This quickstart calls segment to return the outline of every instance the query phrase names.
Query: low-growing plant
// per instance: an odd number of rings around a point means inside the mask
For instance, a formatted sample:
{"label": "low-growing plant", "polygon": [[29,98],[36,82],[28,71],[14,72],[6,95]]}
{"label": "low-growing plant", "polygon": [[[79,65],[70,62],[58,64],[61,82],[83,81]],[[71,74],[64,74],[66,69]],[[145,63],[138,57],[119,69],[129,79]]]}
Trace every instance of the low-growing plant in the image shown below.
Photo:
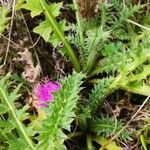
{"label": "low-growing plant", "polygon": [[68,27],[66,25],[66,21],[64,20],[57,21],[56,18],[57,17],[59,16],[60,12],[60,8],[62,7],[62,3],[55,3],[50,5],[45,2],[45,0],[37,0],[36,2],[33,0],[31,0],[24,4],[19,7],[27,9],[31,11],[31,16],[34,17],[39,15],[43,12],[45,16],[45,20],[40,23],[39,26],[35,27],[33,31],[38,34],[39,34],[43,37],[46,42],[50,42],[54,47],[56,47],[61,43],[63,42],[65,48],[61,49],[63,53],[66,53],[69,57],[74,66],[77,71],[80,71],[80,66],[74,51],[73,50],[70,45],[64,34],[64,32],[68,30]]}
{"label": "low-growing plant", "polygon": [[[29,107],[30,106],[26,105],[20,108],[17,108],[17,102],[22,94],[18,94],[21,86],[16,84],[12,80],[10,73],[0,79],[0,109],[1,107],[0,116],[0,134],[1,138],[0,141],[0,145],[2,149],[8,149],[15,150],[20,148],[25,149],[65,149],[65,146],[62,144],[67,137],[63,131],[64,129],[70,131],[70,124],[73,120],[75,116],[74,112],[79,98],[79,93],[81,89],[80,85],[82,84],[82,80],[84,76],[82,73],[74,73],[69,76],[61,82],[61,88],[58,92],[54,94],[54,98],[52,102],[48,104],[50,107],[39,107],[38,110],[44,112],[43,120],[38,118],[30,120],[31,116],[28,112]],[[27,120],[31,122],[30,123],[26,123]]]}
{"label": "low-growing plant", "polygon": [[[86,135],[86,139],[87,149],[91,150],[95,148],[93,141],[95,141],[101,145],[104,145],[110,137],[114,135],[123,128],[123,122],[120,120],[118,121],[111,117],[101,115],[100,117],[97,112],[107,96],[114,92],[116,90],[121,89],[146,96],[149,96],[150,90],[149,84],[150,66],[149,62],[150,54],[149,48],[150,42],[150,38],[145,27],[129,19],[136,19],[137,14],[144,9],[145,5],[132,5],[130,1],[125,2],[113,0],[107,3],[99,4],[99,12],[92,18],[85,20],[80,16],[79,9],[76,1],[73,2],[76,13],[77,24],[70,24],[66,25],[66,21],[59,18],[60,10],[63,4],[61,3],[54,3],[50,4],[43,0],[30,0],[26,2],[22,1],[17,8],[31,10],[31,17],[35,17],[43,14],[46,19],[41,21],[39,25],[34,28],[32,32],[39,34],[47,42],[51,43],[54,48],[59,50],[65,56],[67,56],[72,63],[74,68],[78,72],[74,72],[60,82],[61,88],[52,95],[53,99],[52,102],[46,101],[42,107],[36,109],[43,114],[43,118],[39,120],[39,116],[32,120],[28,110],[29,106],[26,105],[21,108],[17,108],[15,101],[19,99],[18,91],[20,88],[12,81],[10,73],[0,79],[0,103],[2,108],[0,112],[1,118],[0,126],[1,138],[0,144],[2,148],[15,149],[20,146],[25,149],[37,149],[41,150],[46,149],[54,150],[61,149],[66,149],[65,141],[71,137],[74,138],[75,136]],[[130,139],[130,134],[126,129],[117,137],[120,139],[125,141]],[[81,86],[84,83],[91,82],[94,86],[91,91]],[[79,128],[77,133],[72,132],[71,127],[74,123],[78,123],[77,127]],[[88,91],[84,105],[82,99],[83,98],[82,91]],[[117,149],[121,148],[114,143],[110,143],[109,147],[113,146]],[[135,27],[131,22],[143,28]],[[46,94],[51,95],[50,90]],[[31,123],[25,123],[27,119]],[[74,49],[70,46],[74,44]],[[59,45],[63,43],[63,47]],[[10,126],[8,126],[8,122],[10,122]],[[137,19],[141,20],[142,18]]]}

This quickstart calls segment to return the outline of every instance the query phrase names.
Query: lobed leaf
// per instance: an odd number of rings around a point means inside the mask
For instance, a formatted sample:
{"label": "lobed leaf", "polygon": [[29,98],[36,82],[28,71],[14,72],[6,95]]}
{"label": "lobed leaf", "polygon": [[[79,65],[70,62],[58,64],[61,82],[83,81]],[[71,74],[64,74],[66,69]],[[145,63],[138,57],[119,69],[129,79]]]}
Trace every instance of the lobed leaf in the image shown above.
{"label": "lobed leaf", "polygon": [[94,112],[103,102],[104,98],[110,94],[116,87],[112,86],[115,80],[115,78],[111,77],[110,78],[106,78],[102,79],[97,83],[99,84],[95,84],[89,97],[89,101],[88,105],[87,105],[92,112]]}
{"label": "lobed leaf", "polygon": [[[107,138],[116,134],[123,128],[123,124],[122,121],[118,121],[113,118],[109,118],[107,115],[106,117],[102,116],[101,118],[97,118],[93,120],[91,120],[89,124],[90,128],[91,131],[95,133],[99,136],[100,135],[106,138]],[[121,140],[125,140],[125,141],[129,139],[130,139],[130,135],[128,131],[126,130],[124,130],[119,136],[119,137]]]}
{"label": "lobed leaf", "polygon": [[74,120],[75,116],[74,110],[79,99],[79,97],[78,95],[81,89],[83,89],[79,86],[83,83],[82,82],[81,80],[85,77],[82,73],[79,73],[73,72],[73,74],[68,76],[68,78],[64,79],[62,82],[62,88],[53,96],[55,97],[53,102],[49,106],[46,111],[48,112],[47,117],[44,121],[43,128],[41,131],[41,133],[40,137],[41,141],[40,146],[46,145],[45,146],[45,148],[51,147],[51,149],[58,149],[58,145],[57,145],[59,142],[59,146],[63,144],[64,140],[66,139],[66,135],[64,134],[62,130],[64,129],[70,131],[70,123]]}
{"label": "lobed leaf", "polygon": [[21,96],[18,93],[21,86],[22,85],[20,85],[14,89],[12,82],[10,73],[8,73],[5,77],[1,77],[0,80],[0,108],[2,108],[0,112],[0,135],[4,136],[3,137],[2,141],[7,144],[4,146],[8,148],[7,149],[15,150],[20,148],[20,147],[24,149],[34,149],[34,145],[32,140],[31,137],[35,135],[32,135],[31,132],[27,132],[27,126],[25,129],[25,125],[21,122],[23,121],[27,119],[28,119],[28,114],[27,112],[28,106],[24,106],[23,108],[17,109],[15,103],[15,101]]}

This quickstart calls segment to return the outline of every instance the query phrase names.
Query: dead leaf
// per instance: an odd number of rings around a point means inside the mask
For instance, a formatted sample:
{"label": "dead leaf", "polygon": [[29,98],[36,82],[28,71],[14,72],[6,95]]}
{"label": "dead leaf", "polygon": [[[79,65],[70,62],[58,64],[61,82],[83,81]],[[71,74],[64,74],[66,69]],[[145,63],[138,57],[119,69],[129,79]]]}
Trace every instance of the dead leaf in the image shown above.
{"label": "dead leaf", "polygon": [[18,61],[23,63],[24,65],[24,71],[22,73],[22,77],[27,81],[30,83],[34,83],[37,82],[38,79],[37,79],[40,74],[41,70],[39,63],[38,65],[37,63],[36,67],[34,67],[33,60],[32,61],[32,56],[28,49],[26,49],[22,52],[18,52],[18,53],[21,57],[14,60],[18,60]]}
{"label": "dead leaf", "polygon": [[24,72],[22,73],[22,77],[26,80],[31,83],[35,83],[37,80],[37,78],[40,73],[40,67],[38,63],[36,67],[35,67],[27,64],[24,68]]}
{"label": "dead leaf", "polygon": [[123,95],[125,96],[118,102],[114,111],[113,111],[116,117],[120,116],[120,111],[121,113],[122,109],[132,110],[133,107],[131,103],[130,102],[130,94],[131,93],[127,92]]}
{"label": "dead leaf", "polygon": [[5,73],[5,71],[4,66],[0,66],[0,76],[4,75]]}

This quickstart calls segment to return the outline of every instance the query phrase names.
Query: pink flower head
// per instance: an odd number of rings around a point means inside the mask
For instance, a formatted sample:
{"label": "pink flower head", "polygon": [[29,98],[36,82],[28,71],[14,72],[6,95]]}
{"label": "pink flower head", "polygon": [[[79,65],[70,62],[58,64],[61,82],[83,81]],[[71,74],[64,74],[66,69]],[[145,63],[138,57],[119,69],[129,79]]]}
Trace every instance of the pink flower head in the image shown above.
{"label": "pink flower head", "polygon": [[53,96],[52,93],[59,90],[61,87],[61,85],[57,82],[48,81],[48,82],[43,83],[39,85],[36,89],[36,94],[38,98],[38,106],[43,107],[47,107],[47,103],[51,102],[53,100]]}

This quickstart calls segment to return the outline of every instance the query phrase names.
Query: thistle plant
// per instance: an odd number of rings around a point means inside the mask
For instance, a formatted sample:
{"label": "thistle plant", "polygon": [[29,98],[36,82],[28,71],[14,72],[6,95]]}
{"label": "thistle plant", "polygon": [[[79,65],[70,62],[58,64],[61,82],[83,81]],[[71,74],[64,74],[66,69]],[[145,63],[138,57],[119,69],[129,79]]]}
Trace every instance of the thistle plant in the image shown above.
{"label": "thistle plant", "polygon": [[[11,93],[9,88],[13,88],[12,81],[12,77],[10,73],[0,79],[0,109],[1,107],[0,116],[0,137],[1,135],[0,144],[1,148],[5,147],[7,149],[17,150],[20,146],[24,149],[61,149],[59,148],[65,149],[65,145],[62,143],[68,138],[63,131],[64,129],[70,131],[70,123],[74,120],[75,116],[74,109],[75,111],[77,103],[79,99],[78,94],[82,88],[80,86],[84,77],[83,73],[78,73],[74,72],[73,74],[65,78],[61,83],[61,90],[60,88],[60,84],[56,83],[53,83],[50,81],[39,86],[37,93],[39,97],[38,101],[39,105],[38,109],[42,109],[45,113],[45,120],[39,120],[39,118],[34,119],[30,120],[31,117],[28,112],[29,106],[26,105],[20,109],[15,106],[15,103],[18,99],[22,95],[18,94],[21,85],[17,86]],[[27,124],[23,123],[24,121],[29,119],[31,123]],[[53,91],[58,91],[55,93],[53,93],[53,99],[50,92],[55,92]],[[37,141],[35,144],[34,140]],[[38,137],[35,135],[38,134]]]}
{"label": "thistle plant", "polygon": [[59,90],[61,87],[61,85],[60,84],[56,82],[49,81],[45,83],[43,83],[41,84],[36,86],[33,91],[34,91],[34,93],[37,97],[37,105],[41,107],[45,107],[49,105],[46,103],[48,103],[52,102],[53,98],[53,97],[52,93]]}
{"label": "thistle plant", "polygon": [[[113,0],[107,3],[99,4],[99,12],[93,17],[83,20],[80,14],[76,1],[72,1],[75,9],[77,24],[67,24],[67,20],[61,20],[59,16],[61,12],[62,3],[48,3],[44,0],[30,0],[26,2],[20,0],[16,8],[29,10],[32,18],[40,15],[44,15],[44,19],[33,30],[34,33],[38,34],[48,43],[56,49],[70,60],[75,70],[71,75],[69,75],[58,82],[50,80],[39,84],[32,91],[36,98],[36,110],[43,112],[44,117],[40,119],[40,114],[34,116],[28,113],[29,106],[27,104],[20,109],[16,107],[16,102],[20,99],[19,89],[21,89],[21,84],[18,86],[12,78],[11,74],[0,77],[0,133],[0,137],[1,148],[16,150],[20,146],[24,149],[37,149],[41,150],[46,149],[54,150],[61,149],[67,149],[65,142],[72,135],[71,137],[83,135],[86,137],[87,150],[96,149],[92,142],[98,139],[99,144],[103,145],[103,137],[107,141],[110,137],[114,135],[124,126],[122,120],[116,121],[114,118],[102,115],[100,116],[96,113],[107,97],[116,90],[121,89],[138,94],[149,96],[150,90],[149,84],[150,66],[149,62],[150,54],[149,48],[150,42],[150,35],[144,29],[142,25],[134,26],[139,23],[129,24],[133,22],[129,19],[140,21],[141,18],[136,18],[137,14],[144,10],[145,5],[133,5],[128,1],[125,2]],[[117,137],[121,140],[125,141],[131,138],[129,133],[126,129]],[[7,19],[5,11],[2,7],[4,18],[1,24],[2,28],[0,32],[3,32],[7,24]],[[73,134],[70,126],[74,127],[74,123],[77,123],[79,133]],[[90,89],[85,86],[88,81],[94,85]],[[88,96],[84,97],[83,93],[88,91]],[[115,147],[119,148],[115,142]],[[84,87],[81,86],[84,81]],[[62,48],[59,44],[63,44]],[[82,99],[86,99],[85,103]]]}
{"label": "thistle plant", "polygon": [[[31,137],[33,137],[35,133],[34,131],[35,127],[37,130],[38,128],[39,127],[36,128],[36,124],[34,124],[34,128],[31,124],[28,124],[28,126],[23,125],[23,121],[29,118],[27,111],[29,107],[27,105],[19,109],[16,108],[15,103],[21,95],[22,94],[18,94],[20,89],[21,85],[14,87],[12,85],[11,77],[10,73],[5,76],[6,77],[1,77],[0,82],[0,105],[1,109],[0,114],[0,136],[1,134],[0,145],[1,149],[10,149],[15,150],[21,147],[24,149],[34,149],[34,144]],[[13,90],[9,91],[11,90],[8,88],[13,88]]]}

